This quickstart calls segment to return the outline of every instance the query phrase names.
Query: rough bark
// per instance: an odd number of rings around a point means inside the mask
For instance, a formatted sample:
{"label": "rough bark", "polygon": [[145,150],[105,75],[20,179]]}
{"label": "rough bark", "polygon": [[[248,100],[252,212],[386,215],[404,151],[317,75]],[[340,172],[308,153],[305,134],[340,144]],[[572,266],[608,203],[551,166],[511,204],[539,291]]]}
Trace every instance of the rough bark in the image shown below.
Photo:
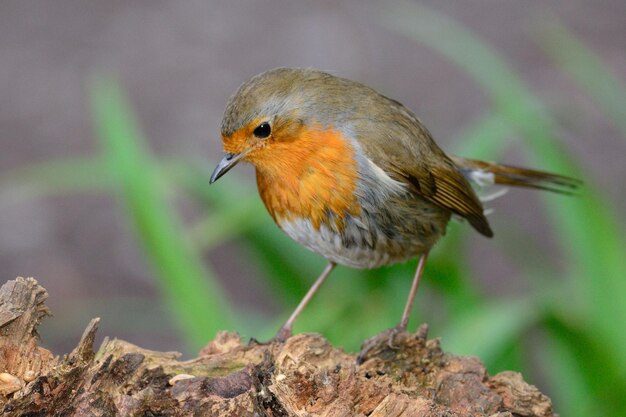
{"label": "rough bark", "polygon": [[491,377],[477,358],[455,356],[442,351],[438,340],[427,340],[425,325],[415,334],[399,333],[390,339],[389,333],[384,333],[366,342],[367,348],[358,356],[333,347],[319,334],[299,334],[282,343],[243,343],[236,333],[222,332],[192,360],[180,362],[178,353],[150,351],[120,340],[106,339],[96,353],[92,347],[99,319],[89,323],[77,347],[69,354],[59,358],[39,346],[36,327],[49,312],[44,303],[48,293],[31,278],[18,278],[0,287],[0,371],[0,409],[3,416],[334,416],[500,416],[554,416],[549,399],[523,380],[519,373],[503,372]]}

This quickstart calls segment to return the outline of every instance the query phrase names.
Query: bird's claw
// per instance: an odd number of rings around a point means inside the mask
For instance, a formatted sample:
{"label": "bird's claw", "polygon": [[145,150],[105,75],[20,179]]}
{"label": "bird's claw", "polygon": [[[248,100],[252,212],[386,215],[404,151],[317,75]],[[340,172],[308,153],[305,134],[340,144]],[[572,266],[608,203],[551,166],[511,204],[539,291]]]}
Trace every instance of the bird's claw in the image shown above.
{"label": "bird's claw", "polygon": [[406,331],[406,329],[399,325],[392,328],[387,331],[388,333],[387,345],[390,349],[395,350],[399,349],[399,346],[395,345],[394,341],[397,335],[401,333]]}
{"label": "bird's claw", "polygon": [[378,353],[388,349],[394,351],[400,350],[400,346],[395,344],[395,340],[398,335],[406,331],[402,326],[396,326],[381,333],[365,341],[357,358],[357,364],[361,364],[370,357],[377,355]]}
{"label": "bird's claw", "polygon": [[283,344],[293,335],[291,330],[284,327],[281,327],[274,337],[264,342],[260,341],[253,337],[249,339],[248,345],[251,346],[257,345],[258,346],[266,346],[274,344]]}

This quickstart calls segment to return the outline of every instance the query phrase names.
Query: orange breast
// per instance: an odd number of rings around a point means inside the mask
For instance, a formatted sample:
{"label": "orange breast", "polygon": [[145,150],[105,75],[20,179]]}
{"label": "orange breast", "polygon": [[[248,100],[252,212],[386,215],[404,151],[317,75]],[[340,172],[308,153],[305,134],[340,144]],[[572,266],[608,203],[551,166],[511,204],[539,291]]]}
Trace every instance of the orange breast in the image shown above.
{"label": "orange breast", "polygon": [[341,230],[344,226],[345,215],[358,215],[360,209],[355,193],[358,178],[357,163],[354,150],[349,141],[343,137],[341,133],[335,130],[325,130],[307,129],[302,127],[291,138],[282,138],[270,144],[250,161],[257,167],[257,182],[260,195],[269,212],[278,224],[283,220],[292,220],[296,218],[308,218],[317,230],[324,221],[337,230]]}

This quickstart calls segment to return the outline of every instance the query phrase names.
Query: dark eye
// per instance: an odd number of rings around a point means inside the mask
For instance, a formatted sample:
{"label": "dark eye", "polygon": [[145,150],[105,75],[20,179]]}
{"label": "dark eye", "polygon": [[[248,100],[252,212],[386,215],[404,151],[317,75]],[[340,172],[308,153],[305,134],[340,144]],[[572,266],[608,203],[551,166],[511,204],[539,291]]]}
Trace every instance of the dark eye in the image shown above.
{"label": "dark eye", "polygon": [[257,126],[253,132],[254,136],[258,138],[266,138],[270,136],[271,132],[271,128],[269,124],[270,123],[264,122]]}

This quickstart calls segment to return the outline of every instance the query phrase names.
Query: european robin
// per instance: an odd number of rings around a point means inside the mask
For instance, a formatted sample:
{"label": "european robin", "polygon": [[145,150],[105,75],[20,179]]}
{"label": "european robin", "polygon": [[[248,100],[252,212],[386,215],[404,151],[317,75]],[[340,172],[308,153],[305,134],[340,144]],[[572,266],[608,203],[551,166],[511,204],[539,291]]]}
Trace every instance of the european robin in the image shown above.
{"label": "european robin", "polygon": [[560,175],[447,155],[437,145],[429,132],[413,112],[400,103],[362,84],[313,69],[277,68],[258,75],[245,82],[229,100],[221,125],[221,134],[226,154],[215,169],[210,179],[211,184],[243,160],[255,166],[259,194],[273,220],[291,238],[328,260],[327,266],[278,333],[276,339],[283,340],[291,335],[294,321],[337,264],[358,268],[374,268],[419,257],[417,268],[403,313],[396,330],[404,332],[429,250],[445,232],[451,216],[463,218],[480,233],[488,238],[493,236],[482,205],[470,183],[501,184],[564,192],[577,186],[579,181]]}

